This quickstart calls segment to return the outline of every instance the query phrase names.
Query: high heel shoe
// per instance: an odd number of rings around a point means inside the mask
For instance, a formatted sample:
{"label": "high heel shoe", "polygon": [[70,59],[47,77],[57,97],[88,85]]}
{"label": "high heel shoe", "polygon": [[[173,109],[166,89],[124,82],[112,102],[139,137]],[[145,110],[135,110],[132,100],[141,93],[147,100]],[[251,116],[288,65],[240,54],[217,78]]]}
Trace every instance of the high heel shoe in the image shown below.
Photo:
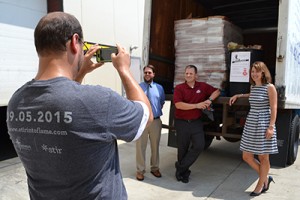
{"label": "high heel shoe", "polygon": [[264,193],[269,190],[269,187],[271,182],[275,183],[275,182],[272,176],[269,176],[268,179],[268,183],[266,187],[264,187],[261,193]]}
{"label": "high heel shoe", "polygon": [[250,196],[257,196],[261,195],[264,189],[264,186],[263,186],[260,191],[261,192],[257,192],[259,193],[253,191],[253,192],[250,193]]}
{"label": "high heel shoe", "polygon": [[250,196],[259,196],[261,193],[262,195],[262,191],[258,193],[257,193],[253,191],[253,192],[250,193]]}

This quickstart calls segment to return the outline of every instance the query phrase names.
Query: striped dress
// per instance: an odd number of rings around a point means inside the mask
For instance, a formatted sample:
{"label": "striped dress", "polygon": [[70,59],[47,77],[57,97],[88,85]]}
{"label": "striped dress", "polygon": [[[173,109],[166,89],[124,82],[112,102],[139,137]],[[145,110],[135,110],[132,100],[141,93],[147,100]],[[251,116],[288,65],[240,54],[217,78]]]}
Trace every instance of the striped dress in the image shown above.
{"label": "striped dress", "polygon": [[270,118],[270,109],[268,92],[268,88],[269,84],[259,86],[252,86],[249,99],[250,105],[250,110],[248,114],[244,128],[240,146],[240,150],[258,155],[265,154],[273,154],[278,153],[276,133],[276,126],[274,129],[274,134],[271,139],[266,139],[265,135],[266,131],[269,126]]}

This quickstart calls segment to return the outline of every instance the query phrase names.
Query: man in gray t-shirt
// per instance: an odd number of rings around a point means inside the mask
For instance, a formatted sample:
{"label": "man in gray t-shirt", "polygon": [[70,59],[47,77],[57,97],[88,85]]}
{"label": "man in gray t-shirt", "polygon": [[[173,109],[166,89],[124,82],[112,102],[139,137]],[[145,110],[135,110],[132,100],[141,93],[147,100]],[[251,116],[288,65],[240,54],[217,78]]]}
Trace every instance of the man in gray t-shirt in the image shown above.
{"label": "man in gray t-shirt", "polygon": [[144,93],[135,81],[129,71],[130,61],[129,55],[124,48],[118,46],[118,55],[112,54],[112,62],[119,74],[125,88],[127,99],[119,95],[110,89],[100,86],[81,85],[80,83],[86,74],[103,65],[103,63],[93,63],[90,59],[100,47],[96,45],[91,47],[84,56],[82,48],[83,37],[80,24],[74,16],[60,12],[53,12],[42,18],[35,29],[35,44],[39,59],[39,70],[35,78],[17,90],[10,100],[7,111],[7,123],[10,137],[27,173],[30,199],[127,199],[127,194],[122,179],[119,163],[117,139],[129,142],[137,139],[143,131],[147,123],[151,122],[153,118],[150,105]]}

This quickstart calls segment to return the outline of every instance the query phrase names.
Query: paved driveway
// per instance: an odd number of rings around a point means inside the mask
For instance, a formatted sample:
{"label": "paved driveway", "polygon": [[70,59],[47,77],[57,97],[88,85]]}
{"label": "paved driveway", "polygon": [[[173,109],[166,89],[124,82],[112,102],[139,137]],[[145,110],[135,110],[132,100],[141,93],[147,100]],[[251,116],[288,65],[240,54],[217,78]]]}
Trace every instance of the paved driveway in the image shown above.
{"label": "paved driveway", "polygon": [[[177,181],[174,176],[175,172],[174,163],[176,159],[176,149],[167,146],[167,135],[166,130],[163,130],[162,138],[160,147],[161,157],[160,156],[162,178],[156,178],[147,170],[144,181],[137,181],[135,178],[135,143],[119,143],[121,168],[126,188],[129,196],[129,200],[173,200],[178,199],[187,200],[191,199],[220,200],[244,200],[251,199],[249,193],[254,189],[257,179],[256,173],[247,166],[241,159],[241,153],[238,149],[239,143],[230,143],[224,140],[218,141],[214,141],[209,149],[202,153],[192,167],[190,182],[186,184]],[[296,200],[300,199],[300,158],[293,165],[285,168],[280,168],[272,167],[270,173],[273,177],[276,183],[271,185],[269,191],[254,199],[273,200]],[[14,158],[0,162],[0,200],[29,200],[25,172],[18,158]],[[147,162],[149,159],[149,148],[147,148]],[[149,170],[149,161],[147,165]]]}

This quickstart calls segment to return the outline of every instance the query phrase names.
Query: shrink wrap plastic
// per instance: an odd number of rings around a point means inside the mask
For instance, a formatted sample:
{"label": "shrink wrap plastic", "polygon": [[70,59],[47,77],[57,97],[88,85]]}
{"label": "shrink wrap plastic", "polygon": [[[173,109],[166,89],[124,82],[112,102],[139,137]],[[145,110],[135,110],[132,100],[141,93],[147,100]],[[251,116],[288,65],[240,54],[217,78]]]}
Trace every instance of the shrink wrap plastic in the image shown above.
{"label": "shrink wrap plastic", "polygon": [[198,69],[198,81],[205,82],[219,89],[225,89],[228,80],[227,59],[228,50],[226,45],[230,42],[243,43],[242,31],[236,26],[224,19],[226,17],[214,16],[205,18],[177,20],[174,25],[175,33],[175,68],[174,87],[178,84],[184,82],[184,70],[187,65],[195,65]]}

